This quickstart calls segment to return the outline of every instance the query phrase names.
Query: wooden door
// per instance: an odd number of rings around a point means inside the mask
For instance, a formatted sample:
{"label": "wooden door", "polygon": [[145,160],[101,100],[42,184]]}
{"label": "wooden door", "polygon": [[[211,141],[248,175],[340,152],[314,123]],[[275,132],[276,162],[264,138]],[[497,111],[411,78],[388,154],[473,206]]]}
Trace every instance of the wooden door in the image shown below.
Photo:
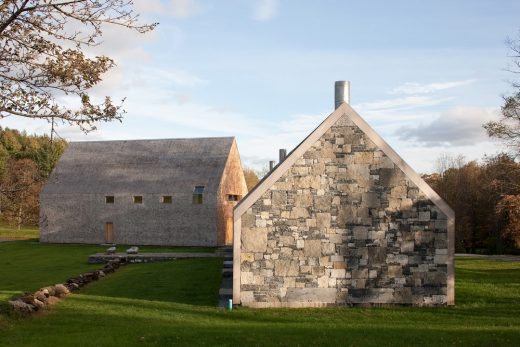
{"label": "wooden door", "polygon": [[105,243],[113,243],[113,224],[112,222],[109,222],[105,223]]}
{"label": "wooden door", "polygon": [[225,245],[231,245],[233,241],[233,218],[231,217],[227,217],[226,220],[225,239]]}

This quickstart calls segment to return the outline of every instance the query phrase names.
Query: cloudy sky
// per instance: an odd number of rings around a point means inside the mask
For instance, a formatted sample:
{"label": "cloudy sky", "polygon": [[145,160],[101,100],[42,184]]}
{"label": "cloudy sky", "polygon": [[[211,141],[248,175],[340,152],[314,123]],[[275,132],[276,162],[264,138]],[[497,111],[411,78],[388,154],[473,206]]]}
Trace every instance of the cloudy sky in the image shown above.
{"label": "cloudy sky", "polygon": [[[62,126],[57,130],[64,139],[78,141],[125,139],[236,136],[244,165],[260,169],[270,160],[277,159],[278,148],[292,149],[334,109],[334,80],[351,80],[351,104],[413,168],[421,172],[431,172],[440,153],[463,154],[469,161],[501,150],[499,145],[488,140],[481,124],[498,116],[502,95],[512,92],[507,81],[513,76],[505,71],[510,61],[504,39],[518,36],[520,1],[494,0],[423,1],[265,0],[136,0],[136,8],[144,21],[161,22],[153,33],[142,35],[112,27],[105,29],[104,43],[90,53],[112,56],[118,65],[93,92],[98,96],[126,97],[124,122],[101,125],[98,131],[85,136],[78,129]],[[1,125],[39,133],[49,132],[48,124],[11,118],[1,120]]]}

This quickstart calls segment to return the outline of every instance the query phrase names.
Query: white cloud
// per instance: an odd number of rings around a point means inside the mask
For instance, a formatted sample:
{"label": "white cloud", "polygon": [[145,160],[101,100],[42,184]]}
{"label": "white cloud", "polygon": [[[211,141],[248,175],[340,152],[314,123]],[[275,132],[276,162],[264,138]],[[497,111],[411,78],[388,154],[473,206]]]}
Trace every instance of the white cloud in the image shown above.
{"label": "white cloud", "polygon": [[402,97],[371,102],[366,103],[362,103],[357,106],[360,109],[371,111],[379,111],[398,110],[435,105],[443,102],[451,100],[453,98],[434,98],[427,96],[409,96],[405,97]]}
{"label": "white cloud", "polygon": [[253,12],[253,18],[258,21],[267,21],[271,20],[276,16],[277,12],[278,4],[278,0],[256,0],[254,5]]}
{"label": "white cloud", "polygon": [[448,110],[435,119],[425,124],[421,124],[414,126],[404,126],[398,129],[395,134],[401,140],[412,141],[421,146],[469,146],[489,140],[482,126],[483,123],[497,118],[499,113],[499,109],[492,109],[477,107],[457,107]]}
{"label": "white cloud", "polygon": [[454,81],[435,83],[426,84],[422,84],[415,82],[408,82],[401,85],[392,90],[391,94],[424,94],[435,93],[433,92],[449,89],[458,87],[474,83],[477,80],[473,79],[468,80]]}

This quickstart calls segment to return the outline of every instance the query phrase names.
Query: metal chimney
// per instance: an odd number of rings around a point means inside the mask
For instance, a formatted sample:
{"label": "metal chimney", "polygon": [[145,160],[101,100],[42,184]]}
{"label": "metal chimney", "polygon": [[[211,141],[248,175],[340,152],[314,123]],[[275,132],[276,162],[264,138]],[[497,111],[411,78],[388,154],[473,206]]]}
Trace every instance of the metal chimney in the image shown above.
{"label": "metal chimney", "polygon": [[336,109],[340,106],[342,102],[349,103],[350,103],[350,82],[348,81],[336,81],[335,84],[335,109]]}
{"label": "metal chimney", "polygon": [[279,163],[283,162],[287,155],[287,150],[285,149],[279,149]]}
{"label": "metal chimney", "polygon": [[269,171],[272,171],[273,170],[275,165],[275,161],[269,161]]}

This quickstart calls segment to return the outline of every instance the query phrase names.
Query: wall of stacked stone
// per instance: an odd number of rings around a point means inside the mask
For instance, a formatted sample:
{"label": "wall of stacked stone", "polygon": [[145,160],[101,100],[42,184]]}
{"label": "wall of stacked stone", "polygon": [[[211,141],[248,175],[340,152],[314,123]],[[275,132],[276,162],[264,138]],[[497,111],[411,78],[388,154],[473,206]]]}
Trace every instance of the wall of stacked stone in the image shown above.
{"label": "wall of stacked stone", "polygon": [[344,115],[241,217],[240,299],[244,306],[277,306],[286,303],[312,303],[320,305],[383,304],[445,305],[447,301],[447,218],[363,132]]}

